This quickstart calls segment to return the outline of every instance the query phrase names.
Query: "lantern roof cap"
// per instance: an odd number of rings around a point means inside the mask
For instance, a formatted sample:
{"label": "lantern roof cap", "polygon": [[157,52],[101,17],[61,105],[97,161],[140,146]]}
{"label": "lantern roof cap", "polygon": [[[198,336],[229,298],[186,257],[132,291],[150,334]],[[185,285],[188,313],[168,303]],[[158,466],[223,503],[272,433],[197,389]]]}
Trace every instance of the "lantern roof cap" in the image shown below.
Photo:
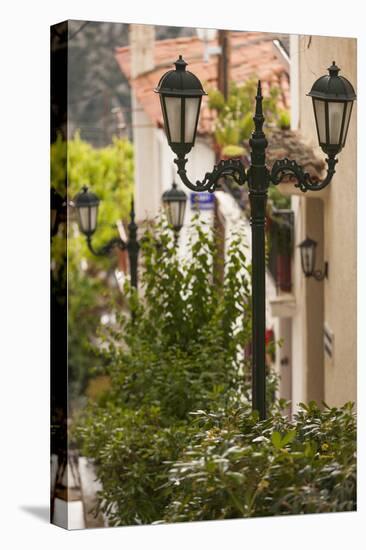
{"label": "lantern roof cap", "polygon": [[187,64],[181,54],[175,64],[175,68],[167,72],[163,75],[154,91],[157,93],[170,96],[187,97],[200,97],[207,94],[204,90],[198,77],[186,69]]}
{"label": "lantern roof cap", "polygon": [[74,202],[74,206],[77,208],[98,206],[100,202],[100,200],[97,195],[96,195],[90,191],[89,191],[87,186],[83,186],[82,190],[75,196]]}
{"label": "lantern roof cap", "polygon": [[182,202],[187,200],[187,196],[185,192],[177,187],[177,185],[174,181],[171,188],[163,193],[162,198],[163,202],[178,202],[182,201]]}
{"label": "lantern roof cap", "polygon": [[300,248],[304,248],[313,247],[317,246],[317,242],[307,236],[305,240],[304,240],[298,245]]}
{"label": "lantern roof cap", "polygon": [[349,80],[342,76],[338,75],[340,69],[336,64],[334,60],[332,64],[328,69],[329,74],[321,77],[315,81],[310,91],[307,95],[316,98],[331,101],[352,101],[356,99],[356,95],[353,87]]}

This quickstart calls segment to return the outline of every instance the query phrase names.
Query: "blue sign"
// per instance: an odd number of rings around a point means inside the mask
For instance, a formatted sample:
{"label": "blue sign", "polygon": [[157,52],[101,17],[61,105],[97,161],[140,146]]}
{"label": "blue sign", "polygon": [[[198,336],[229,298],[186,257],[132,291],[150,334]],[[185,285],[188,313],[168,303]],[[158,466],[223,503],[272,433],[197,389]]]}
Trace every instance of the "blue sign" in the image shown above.
{"label": "blue sign", "polygon": [[207,192],[200,193],[190,192],[190,203],[192,209],[207,210],[214,210],[214,194]]}

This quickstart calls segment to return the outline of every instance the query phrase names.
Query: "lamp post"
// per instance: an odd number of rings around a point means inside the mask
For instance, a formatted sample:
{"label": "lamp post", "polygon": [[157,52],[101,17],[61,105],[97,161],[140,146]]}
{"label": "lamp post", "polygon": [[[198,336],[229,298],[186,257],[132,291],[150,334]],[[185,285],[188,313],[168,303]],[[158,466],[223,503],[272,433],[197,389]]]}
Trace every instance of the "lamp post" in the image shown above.
{"label": "lamp post", "polygon": [[320,77],[314,84],[308,95],[312,98],[318,137],[320,146],[327,156],[327,173],[323,182],[313,183],[309,175],[296,161],[285,158],[274,163],[270,172],[266,166],[265,151],[268,143],[263,130],[264,119],[262,105],[263,100],[260,80],[258,84],[254,115],[253,119],[255,127],[249,142],[251,149],[251,164],[247,171],[239,159],[221,160],[211,172],[207,172],[202,181],[190,182],[186,172],[187,155],[194,145],[202,96],[206,94],[199,79],[192,73],[186,70],[187,64],[180,55],[173,68],[162,76],[155,91],[159,94],[167,139],[172,150],[176,155],[175,161],[181,181],[190,189],[197,192],[214,192],[223,176],[230,176],[240,185],[248,182],[251,209],[252,253],[252,342],[253,346],[252,365],[252,408],[258,411],[261,419],[266,418],[265,378],[265,216],[268,186],[271,182],[277,186],[288,174],[294,175],[297,181],[294,185],[304,192],[321,190],[330,183],[335,172],[336,156],[342,149],[345,144],[353,102],[357,98],[350,82],[338,74],[340,70],[334,62],[328,70],[330,74]]}
{"label": "lamp post", "polygon": [[[88,247],[92,254],[96,256],[106,256],[115,248],[122,250],[127,250],[129,258],[131,285],[137,289],[138,285],[138,260],[140,245],[137,236],[138,227],[135,221],[134,200],[131,200],[130,221],[128,225],[128,239],[126,243],[121,237],[113,238],[98,250],[93,247],[92,240],[92,236],[95,232],[97,227],[98,211],[100,200],[94,193],[90,192],[85,185],[75,198],[73,202],[76,209],[78,225],[81,232],[85,235]],[[187,197],[183,191],[178,189],[176,183],[173,183],[171,189],[162,194],[162,199],[169,223],[173,227],[176,243],[180,231],[183,226]]]}
{"label": "lamp post", "polygon": [[140,245],[137,239],[137,227],[135,220],[134,201],[131,199],[130,221],[128,225],[128,241],[126,242],[120,237],[114,237],[97,251],[93,246],[92,241],[92,236],[95,232],[97,227],[98,211],[100,200],[94,193],[90,192],[85,185],[73,200],[76,209],[78,225],[81,232],[85,235],[88,247],[92,254],[96,256],[106,256],[115,248],[122,250],[127,250],[129,258],[131,285],[136,289],[138,284],[138,257]]}
{"label": "lamp post", "polygon": [[300,249],[301,257],[301,263],[303,272],[306,278],[314,277],[318,281],[322,281],[323,279],[328,277],[328,262],[325,262],[323,272],[315,269],[316,257],[316,252],[317,242],[308,237],[298,245]]}

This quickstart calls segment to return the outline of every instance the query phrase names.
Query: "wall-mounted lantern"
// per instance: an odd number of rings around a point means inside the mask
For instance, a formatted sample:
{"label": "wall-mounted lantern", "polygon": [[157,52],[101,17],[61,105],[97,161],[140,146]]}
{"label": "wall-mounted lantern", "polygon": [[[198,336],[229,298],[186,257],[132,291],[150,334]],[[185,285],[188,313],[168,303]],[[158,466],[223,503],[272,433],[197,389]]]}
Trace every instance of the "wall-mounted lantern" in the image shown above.
{"label": "wall-mounted lantern", "polygon": [[301,263],[303,272],[306,278],[314,277],[318,281],[322,281],[323,279],[328,277],[328,262],[324,262],[324,271],[317,270],[315,269],[316,259],[316,252],[317,242],[308,237],[298,245],[300,249],[301,257]]}

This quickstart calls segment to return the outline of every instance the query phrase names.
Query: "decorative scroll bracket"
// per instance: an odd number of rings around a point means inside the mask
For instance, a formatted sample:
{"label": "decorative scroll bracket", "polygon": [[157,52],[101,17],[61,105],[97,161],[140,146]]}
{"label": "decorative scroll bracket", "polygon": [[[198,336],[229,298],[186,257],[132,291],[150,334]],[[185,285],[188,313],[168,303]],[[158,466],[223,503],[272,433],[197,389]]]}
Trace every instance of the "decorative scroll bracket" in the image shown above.
{"label": "decorative scroll bracket", "polygon": [[182,157],[179,157],[173,160],[177,164],[178,170],[178,174],[185,186],[186,186],[193,191],[198,192],[202,192],[206,191],[213,193],[218,186],[220,178],[227,176],[232,177],[237,184],[242,185],[247,181],[247,175],[243,163],[238,159],[232,159],[222,160],[217,164],[214,167],[213,171],[206,173],[202,181],[197,180],[195,184],[191,183],[188,178],[185,167],[187,159]]}
{"label": "decorative scroll bracket", "polygon": [[94,256],[107,256],[111,252],[113,248],[117,248],[121,250],[125,250],[127,248],[127,244],[119,238],[114,238],[104,245],[98,250],[95,250],[92,244],[91,236],[87,236],[87,244],[90,251]]}
{"label": "decorative scroll bracket", "polygon": [[285,177],[292,174],[297,180],[295,187],[299,188],[302,192],[311,191],[318,191],[326,187],[330,183],[335,172],[335,166],[338,160],[333,157],[325,159],[328,165],[327,174],[323,181],[316,183],[312,183],[309,173],[304,171],[304,170],[296,161],[285,158],[274,162],[270,175],[270,179],[273,184],[277,185],[282,182]]}

